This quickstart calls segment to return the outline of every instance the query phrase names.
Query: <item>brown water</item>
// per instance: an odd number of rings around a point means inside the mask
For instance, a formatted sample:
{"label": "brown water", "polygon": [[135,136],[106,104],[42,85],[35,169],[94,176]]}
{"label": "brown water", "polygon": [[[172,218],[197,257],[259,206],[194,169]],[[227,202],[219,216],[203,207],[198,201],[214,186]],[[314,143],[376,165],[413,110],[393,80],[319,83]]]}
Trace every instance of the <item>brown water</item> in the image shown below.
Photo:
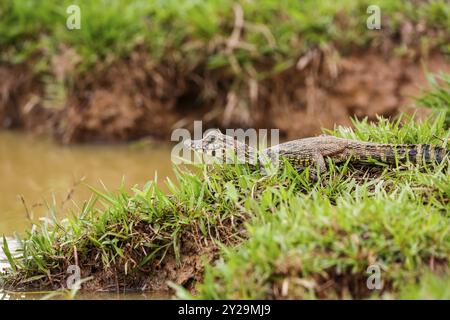
{"label": "brown water", "polygon": [[[0,131],[0,236],[5,235],[9,238],[10,249],[14,252],[15,242],[11,237],[14,233],[24,233],[32,224],[48,214],[45,204],[46,202],[57,208],[58,216],[62,217],[70,212],[77,212],[77,205],[82,205],[92,194],[87,185],[103,190],[116,191],[123,184],[125,189],[131,192],[130,188],[135,185],[142,186],[149,180],[153,180],[157,171],[159,185],[164,188],[164,178],[173,176],[170,154],[172,145],[168,144],[149,144],[143,143],[130,145],[102,146],[97,145],[61,146],[49,139],[33,137],[22,133]],[[154,294],[134,293],[79,293],[75,299],[157,299],[161,297]],[[49,292],[21,293],[4,292],[0,291],[0,299],[41,299],[47,296]],[[0,268],[8,267],[0,248]],[[65,299],[65,296],[54,296],[53,299]]]}
{"label": "brown water", "polygon": [[81,204],[88,199],[92,194],[87,185],[104,190],[104,186],[110,191],[117,191],[123,180],[126,191],[135,185],[142,186],[148,181],[154,179],[156,170],[158,174],[158,181],[161,186],[165,177],[173,175],[170,157],[171,145],[167,144],[102,146],[98,145],[62,146],[49,139],[38,138],[16,132],[0,132],[0,235],[12,236],[15,232],[22,233],[31,226],[29,216],[35,221],[47,214],[46,202],[57,207],[60,217],[76,209],[75,203]]}

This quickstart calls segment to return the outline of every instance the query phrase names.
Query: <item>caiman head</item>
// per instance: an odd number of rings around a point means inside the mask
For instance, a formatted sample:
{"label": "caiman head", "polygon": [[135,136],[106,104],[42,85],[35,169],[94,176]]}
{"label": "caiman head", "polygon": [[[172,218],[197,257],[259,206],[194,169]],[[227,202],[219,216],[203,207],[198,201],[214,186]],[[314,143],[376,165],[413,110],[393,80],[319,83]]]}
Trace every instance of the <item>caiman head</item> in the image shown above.
{"label": "caiman head", "polygon": [[184,142],[185,146],[189,147],[194,150],[214,158],[231,164],[236,159],[240,162],[246,162],[253,161],[255,155],[253,155],[249,146],[235,139],[231,136],[222,134],[221,131],[216,129],[208,132],[202,139],[196,140],[187,140]]}

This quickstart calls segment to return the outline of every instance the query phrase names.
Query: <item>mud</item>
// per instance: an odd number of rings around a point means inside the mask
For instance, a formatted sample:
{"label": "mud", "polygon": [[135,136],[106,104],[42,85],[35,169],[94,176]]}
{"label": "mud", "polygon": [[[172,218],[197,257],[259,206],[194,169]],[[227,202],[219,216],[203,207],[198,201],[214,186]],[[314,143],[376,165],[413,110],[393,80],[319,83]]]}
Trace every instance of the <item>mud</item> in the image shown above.
{"label": "mud", "polygon": [[[207,234],[201,229],[199,221],[193,220],[182,229],[174,241],[180,244],[176,253],[172,241],[167,235],[173,235],[173,229],[155,231],[155,225],[161,225],[159,220],[150,222],[137,215],[129,225],[133,225],[133,236],[117,242],[122,250],[122,256],[116,255],[113,263],[105,263],[102,257],[102,249],[89,240],[87,235],[80,237],[76,246],[68,245],[57,238],[53,244],[57,250],[64,246],[64,251],[55,255],[48,255],[43,258],[53,266],[44,274],[39,269],[33,270],[27,268],[19,270],[14,276],[5,278],[4,287],[9,291],[30,291],[57,290],[67,287],[68,267],[72,265],[80,266],[82,279],[91,278],[82,284],[82,291],[87,292],[125,292],[129,291],[150,292],[163,296],[174,295],[174,290],[169,283],[175,283],[195,295],[197,284],[203,281],[205,265],[211,265],[220,259],[220,244],[230,247],[236,247],[249,237],[244,223],[250,219],[249,215],[230,215],[209,228]],[[311,289],[319,299],[345,299],[349,298],[360,299],[370,298],[373,292],[366,287],[366,273],[357,271],[353,268],[342,268],[330,267],[319,273],[306,273],[303,269],[302,259],[297,253],[289,251],[274,261],[274,271],[265,279],[266,289],[263,298],[272,299],[302,299],[310,297]],[[352,178],[362,182],[368,179],[379,179],[383,171],[382,167],[370,167],[357,165],[348,171]],[[426,264],[431,271],[444,274],[448,268],[448,259],[431,256]],[[362,249],[359,259],[362,263],[356,267],[363,271],[377,259],[372,252]],[[158,251],[144,266],[138,266],[148,253],[141,249],[149,250],[147,244],[152,244],[152,248],[169,248]],[[389,277],[385,282],[382,293],[396,290]],[[403,264],[400,260],[389,267],[392,272],[402,269]],[[109,234],[116,234],[118,225],[111,224],[106,227]],[[250,263],[245,271],[253,275],[255,266]],[[330,252],[326,251],[316,253],[327,259]],[[339,236],[348,236],[343,230]],[[328,181],[324,180],[322,184],[326,185]]]}
{"label": "mud", "polygon": [[[205,264],[212,263],[219,258],[219,243],[233,247],[244,240],[236,235],[236,232],[245,237],[243,229],[244,221],[239,218],[230,217],[221,221],[220,225],[210,229],[207,237],[203,234],[198,223],[194,223],[186,227],[179,236],[180,245],[176,254],[172,243],[161,242],[158,235],[153,232],[154,228],[145,221],[137,222],[133,237],[120,244],[123,250],[123,257],[116,257],[115,261],[105,265],[102,259],[102,250],[91,243],[90,245],[84,246],[82,251],[74,247],[66,248],[63,255],[47,257],[44,259],[51,259],[53,265],[44,276],[38,269],[32,275],[26,270],[21,270],[13,276],[5,278],[4,288],[13,292],[19,292],[66,289],[68,278],[67,269],[71,266],[75,265],[79,266],[81,279],[85,279],[80,287],[85,292],[122,292],[129,291],[150,292],[168,296],[174,293],[170,283],[182,286],[194,294],[196,293],[196,286],[203,278]],[[140,267],[140,263],[146,256],[139,243],[143,239],[156,247],[168,248],[158,251],[148,262]],[[56,242],[54,246],[60,246],[60,242]],[[30,280],[34,276],[38,278]]]}
{"label": "mud", "polygon": [[427,65],[430,72],[450,70],[450,62],[438,54],[433,54],[429,59],[420,61],[397,58],[385,58],[373,51],[372,53],[356,54],[340,60],[329,70],[323,70],[330,67],[325,58],[319,58],[319,65],[306,71],[306,75],[302,77],[298,72],[291,71],[285,75],[285,81],[275,82],[268,98],[272,106],[277,103],[277,107],[268,107],[273,126],[279,128],[286,133],[289,139],[317,134],[321,128],[331,128],[336,124],[351,125],[350,117],[362,118],[367,116],[371,120],[375,120],[377,115],[385,117],[392,117],[402,111],[412,113],[416,112],[420,115],[426,115],[428,110],[416,108],[413,97],[419,95],[422,89],[427,86],[423,65]]}
{"label": "mud", "polygon": [[24,63],[18,65],[4,64],[0,64],[0,127],[10,129],[21,128],[36,132],[44,132],[48,130],[48,126],[51,122],[52,110],[45,110],[42,106],[41,102],[43,94],[42,87],[39,83],[38,77],[32,73],[28,63]]}
{"label": "mud", "polygon": [[74,85],[67,99],[67,104],[59,120],[57,134],[63,142],[118,141],[130,140],[149,135],[158,138],[167,138],[174,123],[180,118],[174,110],[177,98],[185,88],[183,81],[178,81],[176,72],[168,66],[154,66],[144,54],[137,52],[126,61],[118,61],[108,68],[100,68],[84,75],[74,81]]}
{"label": "mud", "polygon": [[[175,127],[191,128],[193,120],[204,119],[203,127],[238,127],[279,128],[283,136],[288,139],[314,135],[320,132],[321,128],[332,128],[335,124],[350,125],[349,117],[376,119],[376,115],[391,117],[402,111],[414,112],[412,97],[418,95],[426,84],[424,66],[431,72],[450,71],[450,61],[436,51],[420,58],[415,56],[386,56],[379,49],[363,53],[355,51],[342,58],[333,47],[311,51],[284,72],[259,82],[248,76],[237,86],[232,75],[199,67],[193,70],[180,70],[172,63],[155,64],[149,55],[138,50],[128,58],[97,66],[78,75],[74,72],[78,59],[70,49],[61,47],[61,52],[52,62],[52,73],[44,76],[33,74],[31,62],[18,65],[0,64],[0,125],[5,128],[19,128],[38,133],[50,133],[63,143],[128,141],[148,136],[167,140]],[[199,236],[188,232],[182,245],[180,260],[170,251],[160,264],[157,257],[140,272],[124,274],[124,265],[119,264],[105,270],[97,267],[96,255],[84,258],[82,277],[93,276],[94,280],[83,285],[86,290],[119,290],[134,288],[158,292],[170,290],[166,281],[172,281],[191,290],[203,276],[204,262],[217,260],[217,247],[213,245],[199,245]],[[62,261],[60,269],[49,277],[49,283],[38,282],[27,286],[60,288],[64,286],[65,268],[75,261]],[[273,285],[273,298],[284,297],[282,282]],[[352,288],[344,276],[338,287]],[[288,270],[279,272],[288,278],[297,276]],[[326,290],[328,279],[315,279]],[[365,296],[366,292],[355,290],[352,295]],[[132,256],[130,261],[139,261],[138,257]],[[419,109],[420,114],[428,112]]]}
{"label": "mud", "polygon": [[[13,65],[0,65],[0,124],[6,128],[20,128],[39,133],[48,132],[64,143],[83,142],[106,142],[127,141],[149,136],[159,139],[168,139],[173,129],[177,127],[186,127],[192,129],[193,120],[204,120],[204,127],[235,127],[278,128],[283,136],[288,139],[314,135],[320,132],[321,128],[331,128],[336,124],[351,125],[350,117],[376,119],[376,115],[391,117],[402,111],[415,112],[413,96],[418,96],[427,83],[424,71],[433,72],[450,71],[450,61],[437,51],[421,58],[406,56],[384,56],[380,51],[374,49],[368,52],[355,52],[343,58],[332,48],[312,51],[301,58],[296,65],[273,77],[257,82],[250,77],[238,85],[234,84],[232,75],[217,71],[205,71],[200,67],[194,70],[180,70],[172,63],[155,64],[146,52],[138,50],[128,58],[95,67],[79,74],[74,73],[78,58],[69,48],[62,48],[60,53],[52,62],[52,75],[34,76],[29,64]],[[419,108],[419,115],[428,113]],[[54,91],[63,92],[58,95]]]}

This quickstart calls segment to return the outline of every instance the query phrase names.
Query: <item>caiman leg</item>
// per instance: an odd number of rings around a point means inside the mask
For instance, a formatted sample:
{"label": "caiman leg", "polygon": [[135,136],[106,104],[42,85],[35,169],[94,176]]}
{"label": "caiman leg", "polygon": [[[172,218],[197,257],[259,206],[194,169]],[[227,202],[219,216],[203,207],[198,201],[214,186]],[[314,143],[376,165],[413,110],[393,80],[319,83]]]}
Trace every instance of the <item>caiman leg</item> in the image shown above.
{"label": "caiman leg", "polygon": [[327,171],[327,169],[325,161],[323,155],[317,150],[313,153],[312,158],[312,162],[310,168],[310,177],[313,181],[317,181],[318,179],[318,170],[320,174],[322,174]]}
{"label": "caiman leg", "polygon": [[318,181],[318,173],[323,173],[327,171],[325,160],[323,156],[319,150],[312,150],[306,154],[301,156],[289,155],[287,157],[289,161],[292,165],[299,173],[308,167],[309,171],[310,178],[314,181]]}

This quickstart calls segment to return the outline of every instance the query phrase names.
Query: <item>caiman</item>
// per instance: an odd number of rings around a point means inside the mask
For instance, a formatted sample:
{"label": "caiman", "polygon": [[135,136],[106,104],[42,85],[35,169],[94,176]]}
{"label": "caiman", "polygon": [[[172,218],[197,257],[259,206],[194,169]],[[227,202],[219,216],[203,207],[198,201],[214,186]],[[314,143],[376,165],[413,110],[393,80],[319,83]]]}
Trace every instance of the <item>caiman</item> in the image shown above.
{"label": "caiman", "polygon": [[298,171],[309,167],[313,178],[317,176],[317,169],[321,174],[327,170],[325,159],[329,158],[337,163],[349,160],[355,162],[365,163],[369,160],[373,159],[386,164],[407,163],[405,162],[439,164],[449,157],[450,151],[440,146],[425,144],[390,144],[367,142],[336,137],[328,135],[299,139],[283,143],[260,151],[230,136],[222,134],[219,129],[208,132],[201,140],[189,140],[184,143],[191,148],[217,158],[230,162],[236,159],[241,162],[264,165],[268,161],[273,163],[283,157],[287,159]]}

